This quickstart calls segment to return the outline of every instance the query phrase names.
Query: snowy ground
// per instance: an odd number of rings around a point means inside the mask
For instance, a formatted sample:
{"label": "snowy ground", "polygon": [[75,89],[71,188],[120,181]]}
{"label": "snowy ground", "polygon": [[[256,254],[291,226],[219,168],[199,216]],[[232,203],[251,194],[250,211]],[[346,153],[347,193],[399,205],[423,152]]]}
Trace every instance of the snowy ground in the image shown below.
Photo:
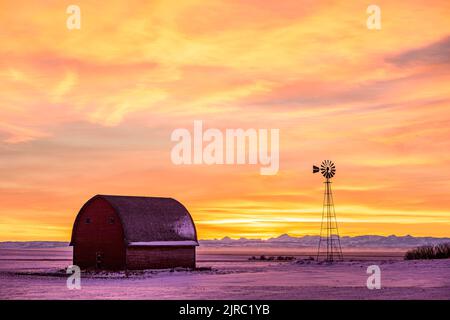
{"label": "snowy ground", "polygon": [[[127,276],[123,273],[81,275],[81,290],[69,290],[66,286],[66,276],[60,270],[71,264],[71,248],[43,248],[39,249],[0,249],[0,299],[445,299],[450,300],[450,260],[410,261],[401,260],[401,252],[376,250],[346,256],[354,259],[332,265],[322,264],[300,260],[287,262],[265,261],[248,261],[249,256],[291,254],[300,259],[308,256],[308,252],[294,252],[290,249],[279,248],[275,251],[261,248],[256,252],[252,249],[228,249],[200,248],[198,258],[198,267],[211,267],[211,270],[195,271],[169,271],[171,270],[137,272]],[[381,268],[381,290],[369,290],[366,286],[367,277],[366,268],[374,263]]]}

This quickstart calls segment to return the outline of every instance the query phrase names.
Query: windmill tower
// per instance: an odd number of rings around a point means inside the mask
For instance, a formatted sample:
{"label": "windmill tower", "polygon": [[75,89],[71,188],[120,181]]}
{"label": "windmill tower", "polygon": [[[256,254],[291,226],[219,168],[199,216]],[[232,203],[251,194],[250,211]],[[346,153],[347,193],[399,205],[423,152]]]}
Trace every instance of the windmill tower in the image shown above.
{"label": "windmill tower", "polygon": [[334,163],[329,160],[324,160],[320,167],[313,166],[313,173],[317,173],[320,172],[325,178],[325,188],[323,206],[322,218],[320,236],[317,254],[317,261],[321,261],[332,262],[338,260],[343,260],[343,258],[335,211],[333,197],[331,189],[331,178],[335,175],[336,169]]}

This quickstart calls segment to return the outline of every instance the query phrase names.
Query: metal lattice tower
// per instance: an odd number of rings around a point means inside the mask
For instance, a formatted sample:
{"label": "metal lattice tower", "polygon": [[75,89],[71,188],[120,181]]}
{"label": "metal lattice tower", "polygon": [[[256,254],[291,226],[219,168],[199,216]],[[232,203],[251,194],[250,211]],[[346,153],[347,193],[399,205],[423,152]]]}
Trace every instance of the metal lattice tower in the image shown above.
{"label": "metal lattice tower", "polygon": [[331,179],[334,175],[336,171],[334,163],[329,160],[322,161],[321,167],[313,166],[313,173],[321,172],[326,179],[324,183],[325,187],[322,216],[321,228],[316,261],[323,261],[330,262],[343,260],[343,258],[339,234],[334,205],[334,202],[331,187]]}

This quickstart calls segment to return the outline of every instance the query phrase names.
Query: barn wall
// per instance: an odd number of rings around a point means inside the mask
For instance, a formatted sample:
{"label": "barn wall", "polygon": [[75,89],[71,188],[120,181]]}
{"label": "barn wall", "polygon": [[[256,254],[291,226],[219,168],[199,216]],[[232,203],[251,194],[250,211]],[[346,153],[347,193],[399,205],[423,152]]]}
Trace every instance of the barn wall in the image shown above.
{"label": "barn wall", "polygon": [[[86,205],[79,214],[74,230],[73,243],[74,247],[73,254],[73,258],[74,264],[82,268],[119,269],[125,268],[125,247],[123,229],[119,218],[109,203],[99,197]],[[97,258],[97,254],[101,255],[100,264]],[[86,223],[86,219],[90,219],[90,223]],[[110,219],[115,219],[112,224]]]}
{"label": "barn wall", "polygon": [[195,247],[178,247],[174,246],[168,247],[145,247],[128,247],[126,253],[127,269],[134,269],[171,268],[178,267],[195,268]]}

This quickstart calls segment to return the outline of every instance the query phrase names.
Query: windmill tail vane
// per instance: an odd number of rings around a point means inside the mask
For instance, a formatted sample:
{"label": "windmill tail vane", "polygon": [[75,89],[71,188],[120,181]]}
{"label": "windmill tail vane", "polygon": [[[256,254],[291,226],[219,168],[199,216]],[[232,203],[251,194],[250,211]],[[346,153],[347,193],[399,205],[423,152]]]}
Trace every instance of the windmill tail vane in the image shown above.
{"label": "windmill tail vane", "polygon": [[343,260],[343,258],[335,210],[333,196],[331,188],[331,178],[336,174],[336,168],[333,162],[329,160],[324,160],[319,168],[318,166],[313,166],[313,173],[317,173],[320,172],[326,179],[324,183],[325,186],[321,226],[317,255],[317,261],[321,261],[332,262],[338,260]]}

